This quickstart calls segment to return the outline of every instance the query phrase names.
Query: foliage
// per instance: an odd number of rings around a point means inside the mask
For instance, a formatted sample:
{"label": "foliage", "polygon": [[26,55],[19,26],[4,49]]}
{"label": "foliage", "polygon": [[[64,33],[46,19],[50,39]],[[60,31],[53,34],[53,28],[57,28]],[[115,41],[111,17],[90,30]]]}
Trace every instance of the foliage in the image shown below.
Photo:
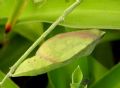
{"label": "foliage", "polygon": [[[65,18],[64,22],[60,23],[42,42],[38,50],[38,46],[20,65],[12,75],[13,77],[24,76],[34,76],[46,73],[48,74],[49,82],[47,88],[70,88],[70,85],[73,85],[71,88],[74,88],[74,83],[78,77],[78,84],[83,85],[82,88],[120,88],[119,80],[120,82],[120,65],[113,62],[115,62],[111,44],[112,41],[120,40],[120,9],[119,0],[82,0],[79,6],[71,13]],[[9,69],[19,58],[39,36],[41,36],[48,27],[52,23],[63,13],[66,8],[72,4],[76,0],[0,0],[0,80],[2,80],[4,75],[9,71]],[[18,88],[17,84],[8,78],[3,85],[3,88]],[[12,31],[8,34],[4,34],[6,25],[8,30],[8,24],[11,24]],[[76,68],[79,64],[80,68]],[[72,81],[71,79],[72,76]]]}

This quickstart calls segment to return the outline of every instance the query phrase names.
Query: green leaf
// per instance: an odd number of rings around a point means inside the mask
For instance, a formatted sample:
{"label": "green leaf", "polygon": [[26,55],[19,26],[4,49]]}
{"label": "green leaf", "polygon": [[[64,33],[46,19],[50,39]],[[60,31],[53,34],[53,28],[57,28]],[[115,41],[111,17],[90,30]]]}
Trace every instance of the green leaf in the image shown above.
{"label": "green leaf", "polygon": [[96,81],[100,79],[103,75],[109,71],[105,66],[98,61],[96,60],[97,59],[92,56],[89,56],[88,60],[89,74],[90,78],[89,76],[90,84],[89,86],[91,86],[91,85],[96,83]]}
{"label": "green leaf", "polygon": [[[42,34],[44,30],[43,29],[43,24],[40,22],[33,22],[31,23],[27,22],[25,23],[21,23],[14,26],[13,31],[14,32],[15,32],[26,38],[31,41],[34,41]],[[5,23],[3,19],[0,21],[0,30],[1,28],[0,33],[0,40],[3,40],[3,36],[5,31],[4,27]]]}
{"label": "green leaf", "polygon": [[78,58],[80,57],[73,58],[76,60],[71,63],[65,66],[59,68],[52,71],[48,72],[49,84],[50,84],[53,86],[48,88],[70,88],[70,85],[69,85],[71,81],[71,75],[74,69],[79,65],[81,68],[82,72],[84,75],[84,77],[83,82],[81,86],[83,86],[87,85],[88,82],[84,82],[85,80],[89,80],[90,82],[90,86],[94,83],[108,71],[108,69],[107,69],[99,62],[92,57],[91,56],[87,56],[87,57]]}
{"label": "green leaf", "polygon": [[[82,1],[78,8],[65,19],[65,22],[62,23],[62,25],[70,27],[79,28],[96,28],[113,29],[119,29],[120,27],[120,4],[119,6],[120,0],[82,0]],[[54,22],[57,17],[64,11],[64,9],[74,2],[76,0],[43,0],[44,2],[42,6],[41,7],[41,3],[37,3],[37,6],[36,4],[33,0],[29,0],[28,6],[27,7],[23,14],[20,16],[19,21],[20,23],[25,21],[34,22],[32,21],[49,22]],[[3,0],[1,1],[0,10],[1,14],[0,15],[1,18],[5,18],[9,16],[9,13],[10,15],[12,11],[10,10],[16,10],[12,7],[16,4],[14,3],[16,0]],[[4,8],[5,10],[2,9]],[[40,1],[42,0],[38,0]],[[40,5],[40,7],[38,6]],[[17,0],[18,1],[20,0]],[[57,4],[58,3],[60,4]]]}
{"label": "green leaf", "polygon": [[103,42],[99,44],[98,44],[92,54],[93,56],[94,58],[95,56],[95,60],[96,59],[101,63],[107,68],[111,68],[114,64],[113,57],[114,59],[113,55],[112,46],[111,48],[111,43],[109,42]]}
{"label": "green leaf", "polygon": [[43,32],[43,24],[39,22],[33,22],[31,23],[27,23],[19,24],[15,25],[14,29],[12,30],[15,32],[30,40],[31,41],[35,41]]}
{"label": "green leaf", "polygon": [[17,34],[12,33],[9,37],[9,39],[7,38],[8,39],[5,44],[4,44],[2,48],[0,48],[0,71],[1,69],[4,73],[8,72],[9,68],[14,64],[23,53],[24,52],[26,51],[28,47],[33,43],[31,42]]}
{"label": "green leaf", "polygon": [[106,30],[106,33],[102,40],[102,42],[109,42],[113,41],[120,40],[120,31],[118,30]]}
{"label": "green leaf", "polygon": [[[120,1],[119,0],[115,1],[111,0],[83,0],[79,6],[75,11],[68,16],[62,24],[62,25],[70,27],[79,28],[96,28],[115,29],[119,29],[120,27],[120,5],[117,3],[120,3]],[[76,0],[69,0],[68,2],[65,0],[58,0],[60,1],[52,0],[47,0],[44,5],[40,8],[33,7],[29,4],[30,5],[28,9],[31,11],[26,11],[25,15],[24,15],[21,17],[21,21],[25,21],[38,20],[42,22],[54,22],[54,21],[64,10],[67,6],[71,4]],[[60,3],[56,5],[55,3]],[[31,9],[29,8],[32,7]],[[32,13],[32,17],[31,15]],[[106,15],[103,15],[104,14]]]}
{"label": "green leaf", "polygon": [[13,75],[14,76],[31,76],[41,74],[47,72],[51,70],[67,64],[68,63],[72,62],[76,56],[80,56],[81,57],[89,55],[93,50],[95,46],[98,42],[101,36],[103,36],[104,32],[97,30],[84,30],[82,31],[70,32],[57,35],[55,37],[51,38],[44,43],[43,44],[38,50],[36,54],[36,55],[31,58],[24,61],[18,68]]}
{"label": "green leaf", "polygon": [[83,75],[81,70],[79,66],[74,70],[74,72],[72,74],[72,79],[71,88],[79,88],[80,86],[80,84],[83,78]]}
{"label": "green leaf", "polygon": [[[0,87],[1,88],[20,88],[13,82],[11,82],[13,81],[8,78],[2,86],[3,87]],[[5,74],[0,71],[0,82],[2,80],[5,75]]]}
{"label": "green leaf", "polygon": [[74,70],[74,72],[72,74],[72,83],[79,83],[80,84],[83,78],[83,75],[81,70],[79,66]]}
{"label": "green leaf", "polygon": [[5,32],[8,33],[15,24],[19,17],[20,14],[21,16],[21,14],[24,10],[27,5],[29,0],[17,0],[17,2],[15,2],[15,6],[12,12],[9,17],[5,27]]}
{"label": "green leaf", "polygon": [[70,88],[71,76],[72,73],[78,65],[81,67],[81,70],[84,75],[84,79],[89,79],[88,64],[88,59],[90,58],[86,57],[81,57],[83,58],[75,57],[77,58],[72,58],[76,60],[71,63],[57,69],[51,71],[47,73],[48,75],[49,80],[50,80],[49,84],[51,84],[53,86],[55,87],[49,87],[52,88]]}
{"label": "green leaf", "polygon": [[87,88],[87,84],[86,86],[83,88]]}
{"label": "green leaf", "polygon": [[118,64],[114,67],[106,74],[92,86],[89,88],[120,88],[120,64]]}

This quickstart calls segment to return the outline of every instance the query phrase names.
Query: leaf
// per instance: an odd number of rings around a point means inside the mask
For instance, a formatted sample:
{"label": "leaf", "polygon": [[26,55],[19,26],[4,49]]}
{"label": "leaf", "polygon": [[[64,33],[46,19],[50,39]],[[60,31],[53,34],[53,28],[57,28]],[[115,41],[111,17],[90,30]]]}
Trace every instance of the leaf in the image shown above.
{"label": "leaf", "polygon": [[[2,86],[3,87],[0,87],[1,88],[20,88],[13,82],[11,82],[13,81],[8,78]],[[5,75],[5,74],[0,71],[0,82],[2,80]]]}
{"label": "leaf", "polygon": [[[24,37],[33,42],[34,41],[42,34],[44,30],[43,29],[43,24],[39,22],[34,22],[30,23],[24,23],[18,24],[14,26],[13,31],[19,34]],[[0,37],[3,36],[5,31],[4,30],[4,26],[5,24],[4,20],[6,21],[6,19],[3,19],[0,21],[0,27],[1,31],[0,29],[1,34]],[[3,40],[3,37],[2,38]]]}
{"label": "leaf", "polygon": [[106,33],[103,39],[102,38],[102,42],[108,42],[120,40],[120,36],[118,35],[120,35],[120,31],[118,30],[106,30]]}
{"label": "leaf", "polygon": [[74,72],[72,74],[72,79],[71,88],[79,88],[80,86],[81,81],[82,83],[83,76],[82,72],[79,66],[74,70]]}
{"label": "leaf", "polygon": [[96,82],[98,80],[106,73],[109,71],[105,66],[98,61],[96,60],[97,59],[92,56],[89,56],[88,60],[89,74],[90,85],[88,86],[90,86]]}
{"label": "leaf", "polygon": [[[109,42],[102,42],[104,43],[100,43],[95,49],[92,54],[93,56],[94,58],[95,56],[95,60],[96,59],[101,63],[107,68],[111,68],[114,64],[113,57],[114,59],[113,55],[112,46],[111,48],[111,43]],[[109,62],[108,63],[108,61],[109,61]]]}
{"label": "leaf", "polygon": [[5,26],[5,31],[6,33],[10,32],[11,28],[15,25],[16,22],[19,17],[20,14],[21,16],[21,14],[27,5],[27,4],[29,0],[17,0],[16,4],[15,2],[15,6],[13,10],[13,11],[9,17],[7,22]]}
{"label": "leaf", "polygon": [[68,63],[73,61],[75,59],[71,59],[76,57],[74,56],[79,56],[81,57],[89,55],[93,50],[95,46],[98,42],[101,36],[103,36],[104,32],[97,30],[83,30],[85,31],[81,31],[65,33],[57,35],[54,37],[46,41],[38,50],[36,54],[36,55],[31,58],[24,61],[17,69],[13,75],[14,76],[31,76],[35,75],[42,74],[51,70],[67,64]]}
{"label": "leaf", "polygon": [[72,74],[72,83],[79,83],[80,84],[83,78],[83,75],[81,70],[79,66],[74,70],[74,72]]}
{"label": "leaf", "polygon": [[76,60],[71,63],[59,68],[54,70],[47,73],[48,75],[49,80],[50,80],[49,84],[53,85],[55,87],[49,87],[52,88],[70,88],[71,76],[72,73],[78,65],[80,66],[81,70],[84,75],[84,79],[89,79],[88,64],[88,59],[90,58],[86,57],[81,57],[83,58],[75,57],[77,58],[72,58]]}
{"label": "leaf", "polygon": [[83,88],[88,88],[87,85]]}
{"label": "leaf", "polygon": [[15,25],[15,26],[13,30],[15,32],[30,40],[31,41],[35,41],[43,32],[43,24],[39,22],[31,22],[33,23],[29,23],[19,24]]}
{"label": "leaf", "polygon": [[92,86],[89,88],[120,88],[120,64],[118,64],[112,68],[109,72],[102,77],[101,78],[100,80],[99,80]]}
{"label": "leaf", "polygon": [[[119,6],[120,0],[82,0],[82,1],[79,7],[64,20],[66,21],[62,23],[62,25],[75,28],[97,28],[102,29],[100,28],[109,29],[120,29],[120,4]],[[38,21],[43,22],[54,22],[57,17],[64,11],[64,9],[74,2],[76,0],[45,0],[44,4],[41,6],[40,7],[33,2],[33,0],[30,0],[26,9],[22,15],[21,15],[19,19],[19,23],[27,21],[28,22]],[[17,0],[2,0],[0,7],[0,12],[1,12],[0,16],[1,18],[5,18],[9,16],[9,15],[12,11],[10,10],[14,10],[13,6],[16,4],[14,2]],[[2,9],[4,8],[5,10]],[[38,0],[40,1],[42,0]],[[60,4],[57,4],[58,3]]]}
{"label": "leaf", "polygon": [[23,51],[24,53],[27,49],[32,43],[19,35],[12,33],[9,37],[8,41],[6,41],[6,43],[2,46],[4,47],[0,48],[0,71],[1,69],[4,73],[8,72],[9,69],[17,60],[23,53]]}
{"label": "leaf", "polygon": [[107,69],[99,62],[92,57],[91,56],[87,56],[87,57],[78,58],[80,57],[73,58],[76,60],[71,63],[67,65],[54,70],[47,73],[48,74],[49,82],[50,80],[49,84],[50,84],[55,87],[48,87],[51,88],[70,88],[70,85],[69,85],[71,81],[70,82],[71,78],[71,75],[74,69],[75,68],[79,65],[81,69],[83,74],[84,74],[84,78],[81,86],[84,86],[88,84],[90,80],[90,85],[96,82],[96,80],[100,79],[100,77],[101,77],[109,70]]}

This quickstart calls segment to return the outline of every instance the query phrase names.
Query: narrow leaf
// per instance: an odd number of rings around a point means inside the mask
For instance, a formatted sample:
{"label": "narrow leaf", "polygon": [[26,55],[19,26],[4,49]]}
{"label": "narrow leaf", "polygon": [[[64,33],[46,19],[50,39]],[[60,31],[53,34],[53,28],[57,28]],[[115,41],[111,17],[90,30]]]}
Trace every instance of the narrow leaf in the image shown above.
{"label": "narrow leaf", "polygon": [[[119,6],[120,0],[82,0],[81,5],[71,14],[67,17],[65,22],[62,23],[62,25],[75,28],[96,28],[113,29],[120,29],[120,4]],[[63,12],[65,8],[75,1],[76,0],[33,0],[29,0],[28,6],[25,11],[20,17],[19,21],[20,23],[25,21],[34,22],[32,21],[49,22],[54,22],[55,19]],[[0,17],[3,18],[7,18],[11,12],[14,8],[13,7],[16,1],[18,2],[21,0],[2,0],[0,4]],[[38,8],[40,7],[36,5],[37,2],[41,2],[39,1],[43,1],[44,3],[42,7],[40,6],[42,8]],[[4,8],[5,10],[2,9]],[[57,4],[58,3],[60,4]]]}
{"label": "narrow leaf", "polygon": [[89,77],[90,81],[90,85],[88,86],[90,86],[96,82],[98,80],[106,73],[109,71],[106,67],[97,60],[95,60],[97,59],[92,56],[89,56],[88,61],[89,73],[90,79]]}
{"label": "narrow leaf", "polygon": [[[120,5],[117,3],[120,3],[120,1],[118,0],[84,0],[80,3],[82,4],[71,14],[66,18],[65,22],[64,22],[61,24],[68,27],[79,28],[89,28],[110,29],[120,29]],[[37,20],[44,22],[54,22],[54,21],[64,10],[67,6],[74,2],[74,0],[56,0],[46,0],[45,4],[40,8],[32,7],[31,3],[30,5],[29,3],[29,7],[25,14],[25,15],[20,18],[21,22],[24,21],[39,21]],[[59,3],[56,7],[56,4],[54,3]],[[103,15],[104,14],[106,15]]]}
{"label": "narrow leaf", "polygon": [[46,74],[48,74],[48,78],[49,78],[51,84],[53,84],[55,88],[70,88],[71,79],[71,75],[77,66],[79,65],[81,70],[84,75],[84,79],[89,79],[88,63],[88,58],[89,60],[88,56],[86,57],[85,57],[80,58],[82,57],[78,58],[80,57],[72,58],[76,60],[74,61],[73,62],[69,64],[59,68],[51,71]]}
{"label": "narrow leaf", "polygon": [[80,86],[80,84],[83,78],[83,75],[81,70],[79,66],[74,70],[74,72],[72,74],[72,79],[71,88],[79,88]]}
{"label": "narrow leaf", "polygon": [[83,75],[81,70],[79,66],[78,66],[72,74],[72,83],[81,83],[82,79],[83,79]]}
{"label": "narrow leaf", "polygon": [[109,72],[102,77],[100,77],[102,78],[95,83],[95,84],[90,87],[91,88],[120,88],[120,64],[117,64],[116,66],[112,68]]}
{"label": "narrow leaf", "polygon": [[28,0],[17,0],[16,4],[13,10],[13,11],[8,19],[8,20],[5,27],[5,31],[6,33],[10,32],[11,29],[15,24],[18,19],[18,18],[21,14],[25,8],[28,2]]}

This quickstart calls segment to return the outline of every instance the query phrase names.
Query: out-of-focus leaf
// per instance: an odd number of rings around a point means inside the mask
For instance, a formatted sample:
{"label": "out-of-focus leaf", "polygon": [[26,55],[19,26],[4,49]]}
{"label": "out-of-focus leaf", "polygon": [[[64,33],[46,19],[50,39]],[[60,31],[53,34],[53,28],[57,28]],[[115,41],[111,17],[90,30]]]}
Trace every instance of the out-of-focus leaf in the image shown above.
{"label": "out-of-focus leaf", "polygon": [[[26,22],[28,23],[23,23],[15,25],[13,29],[13,31],[17,33],[31,41],[35,41],[43,32],[44,31],[43,28],[43,24],[39,22],[31,22],[33,23]],[[0,36],[0,40],[3,40],[3,36],[5,31],[4,27],[5,29],[4,25],[5,27],[5,22],[1,23],[1,21],[5,21],[3,20],[0,21],[1,25],[0,23],[0,33],[1,31]]]}
{"label": "out-of-focus leaf", "polygon": [[[63,26],[57,25],[59,26],[57,26],[53,29],[55,30],[51,32],[50,35],[49,35],[44,39],[48,39],[58,34],[66,32],[65,27]],[[42,28],[46,31],[51,25],[51,23],[44,23],[43,25],[44,27]]]}
{"label": "out-of-focus leaf", "polygon": [[87,88],[87,84],[86,86],[83,88]]}
{"label": "out-of-focus leaf", "polygon": [[113,41],[120,40],[120,31],[118,30],[106,30],[106,33],[101,42],[109,42]]}
{"label": "out-of-focus leaf", "polygon": [[3,42],[4,38],[4,30],[2,25],[0,25],[0,43]]}
{"label": "out-of-focus leaf", "polygon": [[[0,87],[1,88],[19,88],[17,85],[8,78],[3,84],[2,87]],[[5,75],[5,74],[0,71],[0,82],[2,80]]]}
{"label": "out-of-focus leaf", "polygon": [[54,37],[46,41],[39,49],[36,54],[36,55],[31,58],[24,61],[18,68],[13,75],[14,76],[31,76],[41,74],[49,71],[56,68],[64,65],[68,63],[73,61],[75,59],[71,59],[76,57],[74,56],[78,56],[82,57],[90,54],[93,50],[95,46],[98,42],[101,36],[103,36],[104,32],[97,30],[83,30],[85,31],[81,31],[65,33],[57,35]]}
{"label": "out-of-focus leaf", "polygon": [[13,31],[19,34],[32,41],[35,41],[43,32],[43,24],[39,22],[33,22],[31,23],[26,23],[14,25],[16,26],[14,28]]}
{"label": "out-of-focus leaf", "polygon": [[[12,1],[8,0],[0,0],[0,9],[1,15],[0,13],[0,18],[4,18],[8,17],[11,13],[15,4],[15,0],[10,0]],[[6,10],[3,10],[4,9]]]}
{"label": "out-of-focus leaf", "polygon": [[50,81],[49,84],[50,84],[55,87],[49,87],[52,88],[70,88],[71,76],[71,75],[75,68],[79,65],[81,68],[82,72],[84,75],[84,79],[89,79],[88,64],[88,59],[90,58],[86,57],[82,57],[82,58],[77,57],[73,59],[75,59],[75,61],[73,61],[73,62],[69,64],[59,68],[52,71],[48,72],[48,77]]}
{"label": "out-of-focus leaf", "polygon": [[49,84],[50,84],[53,86],[48,88],[68,88],[70,87],[69,83],[70,85],[71,76],[72,72],[78,64],[81,68],[83,74],[84,76],[83,81],[82,85],[83,83],[83,86],[89,84],[87,83],[91,84],[95,83],[98,79],[101,79],[99,78],[103,76],[101,75],[103,75],[109,70],[105,68],[101,63],[96,60],[91,56],[87,56],[87,57],[80,58],[78,57],[73,59],[77,59],[76,60],[69,64],[60,68],[54,70],[49,72],[48,75],[49,80],[50,80]]}
{"label": "out-of-focus leaf", "polygon": [[[120,27],[120,4],[119,6],[120,1],[118,0],[82,0],[82,1],[79,7],[72,13],[66,18],[65,22],[62,23],[62,25],[77,28],[96,28],[113,29],[119,29]],[[44,3],[43,3],[41,7],[41,3],[37,3],[37,6],[34,0],[29,0],[29,2],[28,6],[22,15],[19,20],[19,22],[27,21],[31,21],[50,22],[54,22],[54,21],[68,6],[74,2],[76,1],[74,0],[43,0]],[[13,6],[15,5],[15,1],[17,0],[1,0],[0,7],[0,12],[1,12],[0,16],[1,18],[5,18],[9,16],[11,14],[12,10],[14,10]],[[5,10],[2,9],[4,8]]]}
{"label": "out-of-focus leaf", "polygon": [[[3,14],[5,12],[7,13],[5,7],[7,8],[7,5],[9,8],[9,5],[6,4],[10,4],[12,1],[12,7],[11,4],[9,9],[11,9],[10,12],[8,10],[9,14],[7,14],[7,17],[6,19],[6,17],[0,18],[0,25],[2,25],[5,29],[5,25],[7,21],[7,19],[8,17],[9,18],[8,21],[7,25],[6,26],[8,25],[8,32],[9,30],[9,26],[13,26],[15,23],[18,17],[19,14],[20,16],[21,10],[22,12],[24,6],[22,5],[24,5],[30,0],[16,0],[18,1],[14,0],[11,0],[10,2],[6,0],[7,1],[1,0],[0,4],[1,8],[3,6],[5,10],[4,12],[3,10]],[[24,22],[26,23],[21,23],[16,25],[13,27],[11,27],[15,30],[13,31],[16,32],[20,34],[26,38],[27,38],[32,41],[35,41],[43,32],[43,27],[42,23],[38,22],[31,22],[33,23],[28,22],[30,23],[26,22],[28,23]],[[21,7],[20,5],[21,3]],[[17,10],[18,9],[20,10]]]}
{"label": "out-of-focus leaf", "polygon": [[112,52],[113,54],[112,49],[110,42],[103,42],[99,44],[98,44],[92,54],[95,58],[96,59],[101,63],[107,68],[111,68],[112,67],[114,63],[113,59],[113,55]]}
{"label": "out-of-focus leaf", "polygon": [[102,64],[96,60],[93,56],[89,56],[88,60],[89,74],[90,77],[89,78],[90,86],[93,84],[98,80],[106,73],[108,72],[108,69]]}
{"label": "out-of-focus leaf", "polygon": [[8,39],[5,44],[4,43],[3,48],[0,49],[0,70],[1,70],[6,73],[6,71],[7,73],[9,69],[19,58],[27,49],[27,48],[33,43],[24,38],[19,35],[15,34],[12,33],[9,37],[9,41]]}
{"label": "out-of-focus leaf", "polygon": [[92,86],[89,88],[120,88],[120,64],[117,64],[116,66],[112,68],[109,72],[102,77],[101,78],[100,80],[99,80]]}
{"label": "out-of-focus leaf", "polygon": [[70,84],[71,88],[79,88],[80,86],[80,84],[83,78],[83,75],[81,70],[79,66],[74,70],[74,72],[72,74],[72,83]]}
{"label": "out-of-focus leaf", "polygon": [[13,27],[15,24],[17,20],[21,14],[24,10],[27,5],[29,0],[17,0],[17,2],[15,2],[15,6],[12,12],[8,18],[8,19],[5,26],[5,31],[6,33],[10,32]]}

